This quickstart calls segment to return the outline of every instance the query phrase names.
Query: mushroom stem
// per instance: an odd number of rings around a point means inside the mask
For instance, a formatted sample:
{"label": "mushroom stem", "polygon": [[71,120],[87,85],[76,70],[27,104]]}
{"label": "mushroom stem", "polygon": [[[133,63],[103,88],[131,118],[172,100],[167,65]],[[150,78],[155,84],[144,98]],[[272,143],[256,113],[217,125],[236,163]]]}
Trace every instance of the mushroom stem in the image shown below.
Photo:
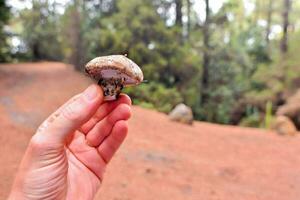
{"label": "mushroom stem", "polygon": [[111,78],[107,79],[100,79],[98,83],[98,85],[100,85],[103,90],[104,96],[104,100],[107,101],[112,101],[117,99],[122,90],[124,86],[123,87],[124,79],[122,78]]}

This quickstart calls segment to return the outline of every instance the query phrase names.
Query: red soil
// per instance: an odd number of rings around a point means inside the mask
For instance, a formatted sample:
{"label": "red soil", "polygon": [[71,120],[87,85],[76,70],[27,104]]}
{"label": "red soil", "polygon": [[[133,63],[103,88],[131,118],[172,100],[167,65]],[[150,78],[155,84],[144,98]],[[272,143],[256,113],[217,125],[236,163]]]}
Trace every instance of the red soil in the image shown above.
{"label": "red soil", "polygon": [[[166,115],[161,113],[136,107],[134,107],[130,127],[129,137],[109,166],[101,189],[96,199],[129,200],[135,199],[144,200],[201,200],[299,200],[300,194],[300,142],[298,137],[281,137],[271,132],[261,130],[217,125],[206,123],[197,122],[192,126],[187,126],[169,121]],[[83,90],[90,82],[86,77],[72,70],[70,66],[59,63],[29,63],[25,64],[11,65],[6,64],[0,65],[0,132],[0,199],[4,199],[8,194],[16,171],[27,144],[34,131],[44,118],[57,108],[61,104],[73,95]]]}

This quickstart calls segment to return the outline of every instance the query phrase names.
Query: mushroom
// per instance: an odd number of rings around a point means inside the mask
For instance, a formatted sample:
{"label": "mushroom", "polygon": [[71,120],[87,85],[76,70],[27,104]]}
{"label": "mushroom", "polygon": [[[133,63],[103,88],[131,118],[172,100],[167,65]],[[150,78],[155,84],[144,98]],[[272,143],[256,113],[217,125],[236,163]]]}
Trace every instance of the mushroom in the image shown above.
{"label": "mushroom", "polygon": [[124,87],[129,86],[136,85],[140,84],[143,80],[143,73],[137,64],[125,56],[121,55],[111,55],[109,56],[104,56],[95,58],[86,64],[85,70],[89,76],[98,81],[98,84],[102,87],[104,94],[104,101],[111,101],[116,100]]}

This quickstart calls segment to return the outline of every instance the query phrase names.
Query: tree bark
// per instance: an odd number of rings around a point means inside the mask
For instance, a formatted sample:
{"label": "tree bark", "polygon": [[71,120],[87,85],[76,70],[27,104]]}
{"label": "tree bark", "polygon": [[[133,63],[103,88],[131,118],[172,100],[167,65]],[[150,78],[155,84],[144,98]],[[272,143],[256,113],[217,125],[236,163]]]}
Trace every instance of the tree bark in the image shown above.
{"label": "tree bark", "polygon": [[190,0],[187,0],[187,32],[186,37],[188,41],[190,37],[191,27],[191,5],[192,7],[191,2]]}
{"label": "tree bark", "polygon": [[180,26],[181,28],[183,24],[182,21],[182,0],[175,0],[176,8],[176,17],[175,21],[176,25]]}
{"label": "tree bark", "polygon": [[80,10],[81,6],[80,5],[79,0],[74,0],[73,3],[74,3],[74,7],[71,14],[71,22],[69,31],[71,44],[73,51],[70,58],[70,62],[76,67],[74,68],[78,70],[82,69],[82,66],[84,63],[83,48],[81,30],[81,15]]}
{"label": "tree bark", "polygon": [[284,5],[283,18],[283,36],[281,42],[281,51],[284,55],[288,50],[288,35],[289,19],[289,14],[291,7],[291,0],[283,0]]}
{"label": "tree bark", "polygon": [[203,62],[202,82],[201,85],[202,85],[202,89],[201,94],[202,92],[201,99],[202,105],[207,102],[208,97],[207,90],[209,86],[209,73],[210,57],[209,53],[210,47],[210,11],[209,0],[205,0],[206,6],[206,17],[205,22],[203,28],[203,32],[204,42],[203,40],[204,45]]}
{"label": "tree bark", "polygon": [[267,45],[269,45],[270,39],[271,27],[272,23],[273,9],[273,1],[275,0],[269,0],[268,11],[267,23],[266,36],[265,40]]}

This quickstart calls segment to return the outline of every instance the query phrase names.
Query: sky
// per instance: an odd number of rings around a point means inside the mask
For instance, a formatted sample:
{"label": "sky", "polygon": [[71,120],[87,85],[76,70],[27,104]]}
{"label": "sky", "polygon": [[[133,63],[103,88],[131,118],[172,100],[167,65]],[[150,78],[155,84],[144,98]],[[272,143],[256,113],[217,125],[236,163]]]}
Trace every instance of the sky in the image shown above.
{"label": "sky", "polygon": [[[201,20],[204,20],[205,18],[205,1],[203,0],[194,0],[194,8],[198,14]],[[222,5],[225,1],[226,0],[211,0],[210,5],[211,8],[213,12],[217,12],[221,7]]]}
{"label": "sky", "polygon": [[[31,8],[31,0],[8,0],[8,5],[10,5],[13,9],[14,10],[18,10],[26,8]],[[200,19],[203,20],[205,19],[205,1],[203,0],[193,0],[194,2],[194,8],[196,12],[197,12]],[[217,12],[221,7],[224,2],[226,2],[226,0],[210,0],[210,6],[213,12]],[[254,8],[254,4],[249,0],[244,0],[246,11],[247,13],[245,14],[252,12]],[[64,5],[71,0],[49,0],[50,2],[54,2],[61,3],[59,4],[63,6],[59,8],[59,12],[62,13],[64,12],[63,5]]]}

